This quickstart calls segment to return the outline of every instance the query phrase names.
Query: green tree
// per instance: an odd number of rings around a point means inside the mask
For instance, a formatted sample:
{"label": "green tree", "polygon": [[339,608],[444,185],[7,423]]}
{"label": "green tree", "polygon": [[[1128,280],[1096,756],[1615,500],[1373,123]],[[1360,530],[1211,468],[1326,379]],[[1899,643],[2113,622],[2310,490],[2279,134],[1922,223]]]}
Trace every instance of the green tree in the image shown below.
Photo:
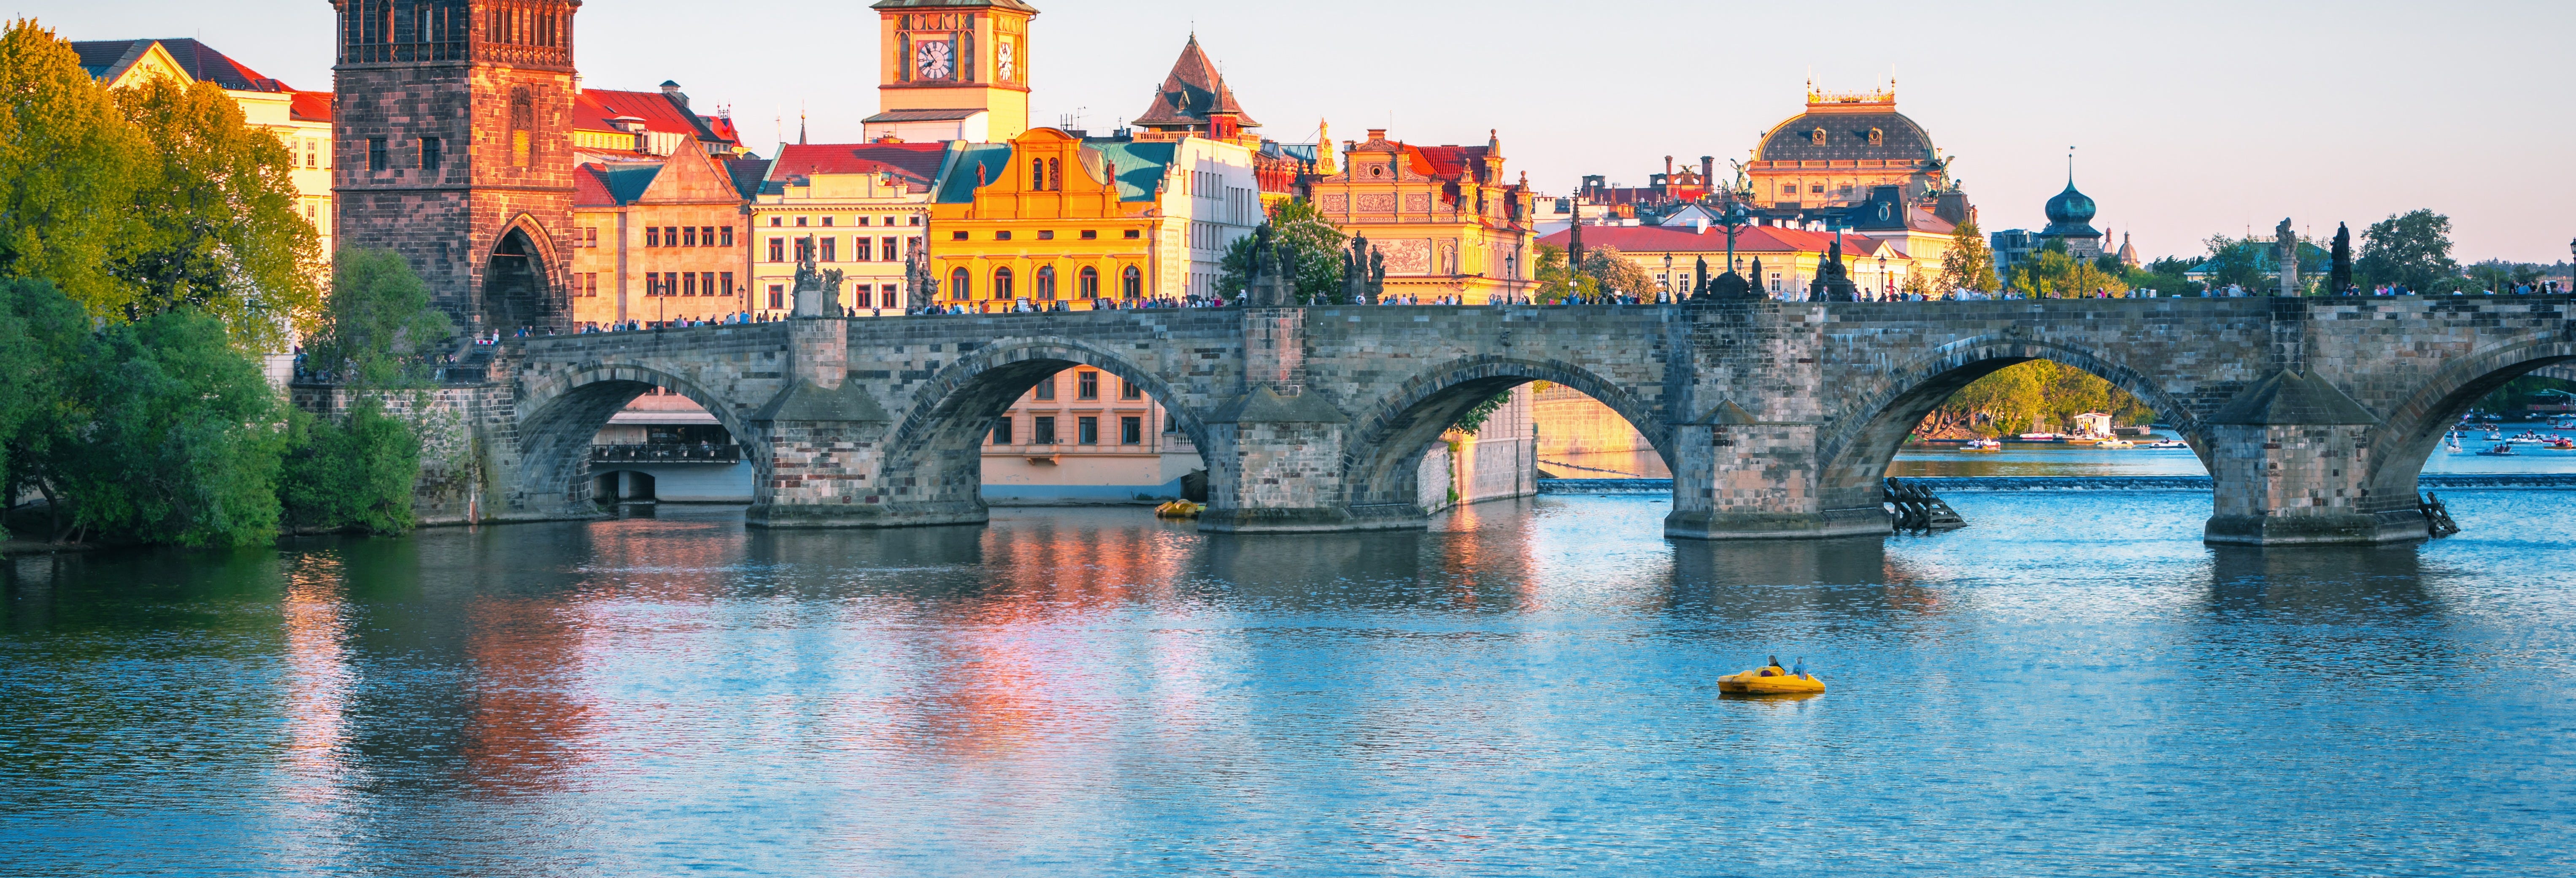
{"label": "green tree", "polygon": [[[1293,199],[1280,202],[1270,210],[1269,223],[1275,238],[1281,242],[1283,255],[1293,255],[1296,261],[1296,289],[1301,301],[1308,304],[1330,303],[1342,294],[1348,238],[1303,199]],[[1246,235],[1231,243],[1221,263],[1220,288],[1229,299],[1247,292],[1251,280],[1252,250],[1257,237]]]}
{"label": "green tree", "polygon": [[1589,276],[1571,271],[1568,267],[1568,253],[1566,248],[1542,243],[1537,245],[1533,279],[1538,283],[1532,299],[1541,304],[1553,304],[1571,297],[1587,296],[1597,294],[1599,290],[1598,282]]}
{"label": "green tree", "polygon": [[76,522],[64,515],[69,500],[53,488],[67,455],[89,442],[91,417],[79,394],[79,379],[93,359],[91,320],[82,307],[45,279],[0,280],[0,374],[0,429],[0,492],[14,498],[32,489],[46,497],[52,516],[49,538],[60,541]]}
{"label": "green tree", "polygon": [[332,290],[308,337],[304,359],[308,369],[333,374],[342,385],[361,391],[417,387],[429,380],[431,356],[455,331],[445,314],[431,306],[429,291],[404,257],[390,251],[347,250],[335,257]]}
{"label": "green tree", "polygon": [[382,394],[358,395],[344,417],[336,419],[290,408],[279,494],[284,524],[298,531],[355,531],[377,534],[396,534],[411,530],[416,524],[414,500],[422,447],[416,424],[388,412]]}
{"label": "green tree", "polygon": [[2267,285],[2274,286],[2260,251],[2265,245],[2258,242],[2234,240],[2222,234],[2213,236],[2207,241],[2210,257],[2206,262],[2206,283],[2212,291],[2234,285],[2241,286],[2254,296],[2268,294]]}
{"label": "green tree", "polygon": [[2449,292],[2459,274],[2459,265],[2451,256],[2450,219],[2423,208],[2370,225],[2363,235],[2363,247],[2354,267],[2367,280],[2366,285],[2397,284],[2419,293]]}
{"label": "green tree", "polygon": [[78,525],[109,535],[195,547],[250,544],[274,538],[279,518],[277,480],[282,442],[278,401],[255,360],[234,346],[222,321],[189,309],[168,311],[130,324],[111,324],[93,337],[77,373],[77,403],[86,418],[75,441],[55,444],[49,499],[70,499]]}
{"label": "green tree", "polygon": [[1942,257],[1939,284],[1944,292],[1963,289],[1990,293],[1999,289],[1999,279],[1995,271],[1992,251],[1975,223],[1970,221],[1959,224],[1953,233],[1951,245]]}
{"label": "green tree", "polygon": [[2185,274],[2197,265],[2197,261],[2167,257],[2127,270],[2124,280],[2131,289],[2152,289],[2165,296],[2197,295],[2200,291],[2200,285],[2190,280]]}
{"label": "green tree", "polygon": [[1582,272],[1597,284],[1600,292],[1640,297],[1644,301],[1651,301],[1655,291],[1654,283],[1648,271],[1613,247],[1602,246],[1585,250]]}
{"label": "green tree", "polygon": [[2096,262],[2074,259],[2063,240],[2052,239],[2023,264],[2014,267],[2011,289],[2032,297],[2087,297],[2097,290],[2120,292],[2128,288],[2123,278],[2104,272]]}
{"label": "green tree", "polygon": [[125,299],[125,286],[108,270],[126,252],[134,225],[130,212],[145,147],[112,98],[81,66],[71,46],[29,19],[18,19],[0,37],[0,113],[0,277],[45,278],[95,315],[116,315]]}
{"label": "green tree", "polygon": [[128,250],[111,267],[126,284],[125,317],[130,320],[178,308],[191,308],[222,319],[236,340],[250,349],[276,350],[290,325],[310,316],[318,301],[319,248],[315,231],[297,210],[298,194],[290,176],[294,157],[273,133],[248,125],[238,105],[215,84],[202,81],[186,87],[160,77],[113,93],[120,108],[149,146],[130,213],[139,226]]}

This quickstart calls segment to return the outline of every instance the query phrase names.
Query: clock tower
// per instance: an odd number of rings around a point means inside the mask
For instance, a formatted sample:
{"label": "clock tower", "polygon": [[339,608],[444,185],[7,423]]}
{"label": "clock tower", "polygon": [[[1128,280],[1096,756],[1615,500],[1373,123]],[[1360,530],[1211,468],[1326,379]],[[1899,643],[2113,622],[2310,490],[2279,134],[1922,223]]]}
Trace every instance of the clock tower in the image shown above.
{"label": "clock tower", "polygon": [[892,137],[909,142],[956,140],[1002,143],[1028,130],[1029,22],[1039,11],[1021,0],[879,0],[873,6],[881,15],[880,113],[865,120],[869,140]]}

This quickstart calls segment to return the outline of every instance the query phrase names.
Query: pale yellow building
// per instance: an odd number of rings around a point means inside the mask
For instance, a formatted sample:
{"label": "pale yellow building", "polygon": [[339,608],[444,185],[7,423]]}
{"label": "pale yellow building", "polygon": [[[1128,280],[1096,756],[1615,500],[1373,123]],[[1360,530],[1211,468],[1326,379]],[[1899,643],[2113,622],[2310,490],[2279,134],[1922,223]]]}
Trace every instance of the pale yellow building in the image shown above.
{"label": "pale yellow building", "polygon": [[271,131],[287,148],[294,166],[290,175],[298,193],[300,213],[315,227],[326,268],[334,249],[332,183],[333,93],[300,91],[249,68],[192,38],[75,41],[72,45],[87,73],[111,88],[126,87],[158,76],[186,85],[202,82],[216,83],[241,108],[247,124]]}
{"label": "pale yellow building", "polygon": [[957,151],[951,143],[873,143],[869,144],[797,144],[780,146],[777,158],[766,162],[750,209],[753,240],[751,309],[760,314],[777,317],[793,307],[792,292],[800,254],[811,251],[819,269],[843,272],[841,304],[853,316],[897,315],[915,303],[906,274],[907,261],[923,248],[939,172]]}
{"label": "pale yellow building", "polygon": [[1157,403],[1119,377],[1085,366],[1050,375],[1024,394],[994,424],[983,451],[984,495],[988,501],[1005,504],[1048,503],[1125,503],[1180,498],[1184,476],[1206,468],[1186,434],[1177,430]]}
{"label": "pale yellow building", "polygon": [[1850,93],[1821,92],[1810,86],[1805,112],[1775,125],[1763,136],[1742,172],[1751,186],[1752,203],[1764,209],[1795,210],[1852,206],[1871,199],[1875,187],[1896,186],[1907,201],[1951,187],[1946,162],[1923,127],[1897,111],[1893,83],[1887,89]]}

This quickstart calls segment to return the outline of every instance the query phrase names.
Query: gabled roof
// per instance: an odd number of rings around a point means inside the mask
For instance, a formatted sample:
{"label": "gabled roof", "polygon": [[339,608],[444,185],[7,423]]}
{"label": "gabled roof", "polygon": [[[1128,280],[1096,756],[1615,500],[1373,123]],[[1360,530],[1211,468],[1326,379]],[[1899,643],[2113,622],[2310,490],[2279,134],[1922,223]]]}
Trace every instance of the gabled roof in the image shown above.
{"label": "gabled roof", "polygon": [[609,207],[630,204],[642,197],[664,167],[663,162],[621,162],[613,164],[584,163],[576,170],[574,204],[583,207]]}
{"label": "gabled roof", "polygon": [[1206,125],[1211,114],[1233,114],[1239,127],[1259,127],[1259,123],[1245,114],[1211,61],[1207,57],[1193,34],[1146,112],[1130,122],[1137,126],[1157,130]]}
{"label": "gabled roof", "polygon": [[647,131],[692,136],[705,141],[724,143],[739,143],[729,123],[695,114],[674,98],[661,92],[583,89],[576,100],[573,120],[575,129],[598,131],[619,130],[611,121],[624,117],[641,119]]}
{"label": "gabled roof", "polygon": [[216,83],[221,88],[238,91],[289,92],[294,90],[281,81],[264,76],[193,38],[168,38],[90,41],[74,41],[72,45],[84,69],[95,79],[112,79],[148,54],[156,43],[193,80]]}
{"label": "gabled roof", "polygon": [[1431,170],[1428,175],[1448,181],[1472,180],[1471,169],[1480,167],[1492,150],[1488,147],[1480,146],[1474,147],[1440,146],[1436,147],[1407,147],[1422,160],[1417,166],[1428,165]]}
{"label": "gabled roof", "polygon": [[916,188],[926,188],[935,182],[947,151],[945,143],[865,143],[861,144],[784,144],[766,179],[781,181],[818,174],[894,173]]}

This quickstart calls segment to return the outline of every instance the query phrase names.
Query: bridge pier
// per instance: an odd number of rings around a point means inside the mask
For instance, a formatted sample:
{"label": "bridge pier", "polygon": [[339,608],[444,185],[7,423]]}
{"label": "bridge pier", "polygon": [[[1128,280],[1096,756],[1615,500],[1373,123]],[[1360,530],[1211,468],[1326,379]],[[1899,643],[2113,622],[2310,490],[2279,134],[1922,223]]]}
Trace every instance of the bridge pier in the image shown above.
{"label": "bridge pier", "polygon": [[2392,506],[2369,492],[2371,438],[2378,419],[2323,377],[2284,369],[2256,381],[2213,416],[2207,439],[2212,461],[2213,513],[2205,528],[2205,542],[2216,545],[2275,546],[2385,543],[2425,539],[2428,531],[2412,496]]}
{"label": "bridge pier", "polygon": [[1740,408],[1727,402],[1709,424],[1676,425],[1673,511],[1666,517],[1665,534],[1671,538],[1713,540],[1804,539],[1862,535],[1885,536],[1892,522],[1875,494],[1864,507],[1839,501],[1847,492],[1826,491],[1817,446],[1819,427],[1814,424],[1757,422]]}
{"label": "bridge pier", "polygon": [[772,528],[876,527],[985,521],[980,501],[968,516],[923,514],[891,502],[884,476],[884,441],[893,420],[859,383],[847,380],[847,322],[844,318],[800,317],[789,320],[787,385],[750,418],[751,434],[742,438],[755,460],[754,503],[745,513],[749,526]]}

